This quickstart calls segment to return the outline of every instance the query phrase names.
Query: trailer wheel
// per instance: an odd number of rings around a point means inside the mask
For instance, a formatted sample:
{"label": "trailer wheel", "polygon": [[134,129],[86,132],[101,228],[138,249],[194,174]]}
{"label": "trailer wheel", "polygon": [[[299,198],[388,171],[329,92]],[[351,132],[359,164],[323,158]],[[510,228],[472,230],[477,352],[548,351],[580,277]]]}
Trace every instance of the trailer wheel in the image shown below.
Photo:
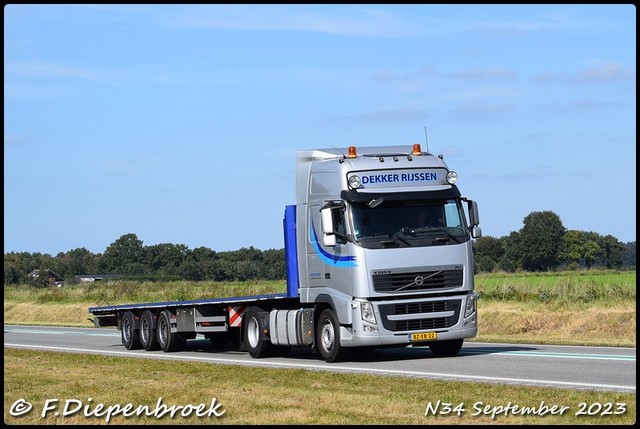
{"label": "trailer wheel", "polygon": [[342,360],[346,354],[345,350],[340,344],[340,334],[339,332],[340,326],[337,319],[332,309],[325,309],[320,315],[318,322],[316,333],[317,338],[316,339],[317,348],[322,358],[327,362],[336,362]]}
{"label": "trailer wheel", "polygon": [[122,320],[121,333],[122,342],[126,349],[131,350],[138,349],[142,347],[139,339],[139,331],[135,329],[135,315],[130,311],[128,311],[123,314]]}
{"label": "trailer wheel", "polygon": [[140,342],[143,348],[148,351],[155,350],[159,349],[158,345],[156,329],[153,328],[153,321],[154,317],[153,313],[149,311],[145,311],[142,315],[140,322],[140,329],[139,334],[140,338]]}
{"label": "trailer wheel", "polygon": [[246,348],[252,358],[262,358],[272,355],[273,349],[274,346],[265,338],[263,331],[264,329],[262,319],[259,314],[259,313],[264,311],[257,307],[250,307],[245,313],[243,317],[244,337]]}
{"label": "trailer wheel", "polygon": [[160,349],[166,352],[176,351],[184,346],[185,342],[184,338],[178,333],[171,333],[171,320],[169,312],[163,310],[158,317],[157,326],[157,341]]}
{"label": "trailer wheel", "polygon": [[452,356],[456,355],[460,351],[463,344],[463,339],[456,340],[451,340],[435,342],[428,344],[431,351],[435,356],[440,357]]}

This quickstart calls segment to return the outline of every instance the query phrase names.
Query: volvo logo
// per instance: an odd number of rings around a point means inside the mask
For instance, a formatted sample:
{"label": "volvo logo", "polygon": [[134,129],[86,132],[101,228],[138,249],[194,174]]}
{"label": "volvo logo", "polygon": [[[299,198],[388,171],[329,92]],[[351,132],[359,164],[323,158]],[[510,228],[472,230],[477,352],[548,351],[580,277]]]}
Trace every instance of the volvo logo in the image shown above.
{"label": "volvo logo", "polygon": [[399,291],[414,286],[421,286],[424,284],[425,280],[427,280],[439,274],[443,273],[442,269],[441,271],[437,271],[430,274],[426,276],[422,275],[419,275],[414,278],[414,281],[408,284],[395,289],[395,291]]}

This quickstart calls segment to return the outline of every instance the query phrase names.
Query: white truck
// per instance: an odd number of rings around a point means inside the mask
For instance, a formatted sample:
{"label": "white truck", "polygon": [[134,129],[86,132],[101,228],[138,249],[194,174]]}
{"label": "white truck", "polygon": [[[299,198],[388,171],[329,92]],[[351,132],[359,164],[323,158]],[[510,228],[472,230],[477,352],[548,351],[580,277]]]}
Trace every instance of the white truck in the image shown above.
{"label": "white truck", "polygon": [[341,361],[352,348],[368,350],[383,347],[428,346],[435,356],[452,356],[459,352],[465,339],[477,335],[477,295],[474,291],[474,268],[471,239],[481,237],[477,204],[461,195],[456,184],[458,175],[449,169],[442,156],[435,156],[415,144],[411,146],[359,147],[302,150],[297,152],[296,205],[286,205],[283,224],[286,265],[287,292],[280,294],[89,307],[95,327],[118,326],[125,348],[170,351],[181,349],[187,340],[203,335],[213,341],[232,342],[255,358],[284,354],[293,346],[311,347],[327,362]]}

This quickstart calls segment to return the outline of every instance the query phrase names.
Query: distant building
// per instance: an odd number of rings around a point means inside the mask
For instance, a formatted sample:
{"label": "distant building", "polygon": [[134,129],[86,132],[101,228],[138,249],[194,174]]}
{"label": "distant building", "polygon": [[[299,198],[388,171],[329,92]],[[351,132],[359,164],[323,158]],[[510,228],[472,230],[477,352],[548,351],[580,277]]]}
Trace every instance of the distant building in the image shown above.
{"label": "distant building", "polygon": [[83,283],[115,279],[121,277],[121,275],[113,275],[85,274],[80,275],[75,275],[74,279],[76,283]]}
{"label": "distant building", "polygon": [[57,285],[55,286],[62,287],[64,279],[59,275],[53,271],[49,269],[43,270],[36,269],[28,274],[29,278],[34,280],[38,278],[44,274],[47,278],[48,282],[52,285]]}

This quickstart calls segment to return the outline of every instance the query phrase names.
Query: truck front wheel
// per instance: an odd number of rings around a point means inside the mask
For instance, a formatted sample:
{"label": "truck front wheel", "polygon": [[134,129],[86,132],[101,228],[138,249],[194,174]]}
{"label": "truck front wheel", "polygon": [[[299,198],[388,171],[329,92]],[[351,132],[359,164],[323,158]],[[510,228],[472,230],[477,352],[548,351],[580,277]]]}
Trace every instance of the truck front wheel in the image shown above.
{"label": "truck front wheel", "polygon": [[126,311],[122,318],[121,334],[122,342],[127,350],[131,350],[138,349],[142,347],[139,339],[139,331],[135,329],[135,315],[130,311]]}
{"label": "truck front wheel", "polygon": [[273,350],[273,346],[265,337],[262,330],[264,329],[262,319],[259,314],[263,310],[257,307],[250,307],[245,313],[243,317],[244,335],[244,340],[249,354],[254,358],[260,358],[270,356]]}
{"label": "truck front wheel", "polygon": [[340,327],[337,318],[332,310],[326,309],[321,314],[319,318],[316,333],[317,338],[316,339],[317,348],[322,358],[327,362],[336,362],[344,358],[345,350],[340,344]]}

